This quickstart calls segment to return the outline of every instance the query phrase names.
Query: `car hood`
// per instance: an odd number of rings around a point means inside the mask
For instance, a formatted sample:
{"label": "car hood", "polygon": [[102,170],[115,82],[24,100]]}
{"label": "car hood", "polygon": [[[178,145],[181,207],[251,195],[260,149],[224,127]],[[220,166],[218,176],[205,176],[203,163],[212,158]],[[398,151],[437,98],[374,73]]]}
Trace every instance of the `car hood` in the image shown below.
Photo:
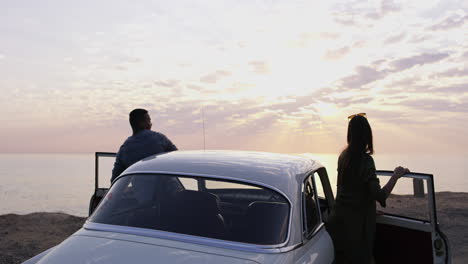
{"label": "car hood", "polygon": [[175,263],[220,263],[233,264],[244,263],[253,264],[257,262],[242,258],[227,256],[217,253],[204,252],[186,248],[162,245],[157,245],[152,243],[148,243],[104,237],[81,235],[75,234],[48,252],[36,263],[39,264],[56,264],[60,263],[77,264],[96,264],[111,263],[115,264],[124,263]]}

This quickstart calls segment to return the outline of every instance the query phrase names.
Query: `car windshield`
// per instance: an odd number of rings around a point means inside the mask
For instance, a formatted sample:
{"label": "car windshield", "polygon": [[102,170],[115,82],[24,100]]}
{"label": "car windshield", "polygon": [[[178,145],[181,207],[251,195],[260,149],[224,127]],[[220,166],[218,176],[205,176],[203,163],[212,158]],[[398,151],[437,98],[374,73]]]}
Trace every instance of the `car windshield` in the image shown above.
{"label": "car windshield", "polygon": [[287,200],[277,192],[267,188],[240,182],[194,177],[163,175],[130,175],[119,178],[106,195],[89,220],[96,223],[145,228],[246,243],[261,245],[275,245],[283,243],[286,239],[288,233],[290,206]]}

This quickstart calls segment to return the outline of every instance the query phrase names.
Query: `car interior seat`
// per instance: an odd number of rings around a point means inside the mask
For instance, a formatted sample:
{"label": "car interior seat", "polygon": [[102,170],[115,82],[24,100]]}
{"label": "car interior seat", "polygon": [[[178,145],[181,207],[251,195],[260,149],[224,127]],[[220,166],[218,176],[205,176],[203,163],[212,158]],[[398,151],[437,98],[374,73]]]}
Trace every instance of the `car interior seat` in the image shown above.
{"label": "car interior seat", "polygon": [[289,207],[286,203],[257,201],[252,203],[248,206],[246,218],[248,223],[246,234],[246,238],[248,238],[248,243],[270,245],[279,244],[285,241],[288,230]]}
{"label": "car interior seat", "polygon": [[216,195],[205,192],[188,190],[184,190],[175,194],[171,202],[167,206],[166,214],[161,217],[166,218],[167,226],[167,230],[174,232],[199,236],[218,238],[223,238],[226,233],[226,228],[223,217],[220,213],[220,200]]}

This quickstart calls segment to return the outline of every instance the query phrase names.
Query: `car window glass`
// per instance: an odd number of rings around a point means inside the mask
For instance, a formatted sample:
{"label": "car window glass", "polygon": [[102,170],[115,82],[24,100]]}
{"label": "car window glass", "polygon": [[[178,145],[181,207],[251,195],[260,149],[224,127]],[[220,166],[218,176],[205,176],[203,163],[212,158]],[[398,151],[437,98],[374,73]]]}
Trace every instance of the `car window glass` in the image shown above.
{"label": "car window glass", "polygon": [[305,234],[308,235],[312,233],[318,225],[320,223],[319,206],[317,206],[316,195],[312,176],[309,176],[304,183],[303,188],[303,196],[304,224]]}
{"label": "car window glass", "polygon": [[184,177],[180,177],[178,178],[186,190],[193,190],[197,191],[198,189],[198,184],[196,179]]}
{"label": "car window glass", "polygon": [[112,169],[114,165],[115,159],[115,157],[111,157],[103,156],[104,157],[99,157],[99,164],[97,168],[99,177],[99,187],[102,188],[109,188],[110,186],[112,174]]}
{"label": "car window glass", "polygon": [[329,213],[329,207],[328,203],[320,177],[318,173],[314,173],[314,177],[315,183],[319,206],[321,213],[322,219],[324,222],[327,218]]}
{"label": "car window glass", "polygon": [[318,174],[319,173],[314,173],[314,177],[315,181],[316,191],[319,198],[324,199],[325,199],[326,196],[325,195],[324,189],[320,178]]}
{"label": "car window glass", "polygon": [[221,181],[205,180],[205,185],[207,189],[258,189],[260,188],[250,185],[240,184],[231,182]]}
{"label": "car window glass", "polygon": [[[429,208],[429,203],[427,190],[428,190],[427,180],[423,179],[417,179],[402,177],[398,181],[393,190],[391,195],[386,199],[386,207],[383,207],[377,202],[377,210],[381,215],[382,213],[392,215],[430,222]],[[378,175],[381,185],[384,185],[391,177]]]}
{"label": "car window glass", "polygon": [[[130,175],[121,177],[117,180],[88,221],[97,223],[144,228],[219,239],[261,245],[277,245],[285,242],[289,228],[290,205],[287,199],[277,192],[267,188],[239,182],[221,181],[199,177],[178,177],[170,175]],[[197,183],[197,181],[216,182],[213,186],[230,186],[229,189],[194,190],[185,188],[191,184]]]}

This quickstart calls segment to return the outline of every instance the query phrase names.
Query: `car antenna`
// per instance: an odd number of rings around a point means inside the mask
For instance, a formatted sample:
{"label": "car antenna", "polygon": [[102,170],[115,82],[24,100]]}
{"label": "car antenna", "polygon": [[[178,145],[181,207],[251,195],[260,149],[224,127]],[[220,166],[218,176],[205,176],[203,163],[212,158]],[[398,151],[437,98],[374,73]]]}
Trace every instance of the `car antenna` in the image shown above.
{"label": "car antenna", "polygon": [[204,151],[206,150],[206,146],[205,131],[205,122],[204,109],[204,105],[202,105],[202,117],[203,133],[203,143]]}

